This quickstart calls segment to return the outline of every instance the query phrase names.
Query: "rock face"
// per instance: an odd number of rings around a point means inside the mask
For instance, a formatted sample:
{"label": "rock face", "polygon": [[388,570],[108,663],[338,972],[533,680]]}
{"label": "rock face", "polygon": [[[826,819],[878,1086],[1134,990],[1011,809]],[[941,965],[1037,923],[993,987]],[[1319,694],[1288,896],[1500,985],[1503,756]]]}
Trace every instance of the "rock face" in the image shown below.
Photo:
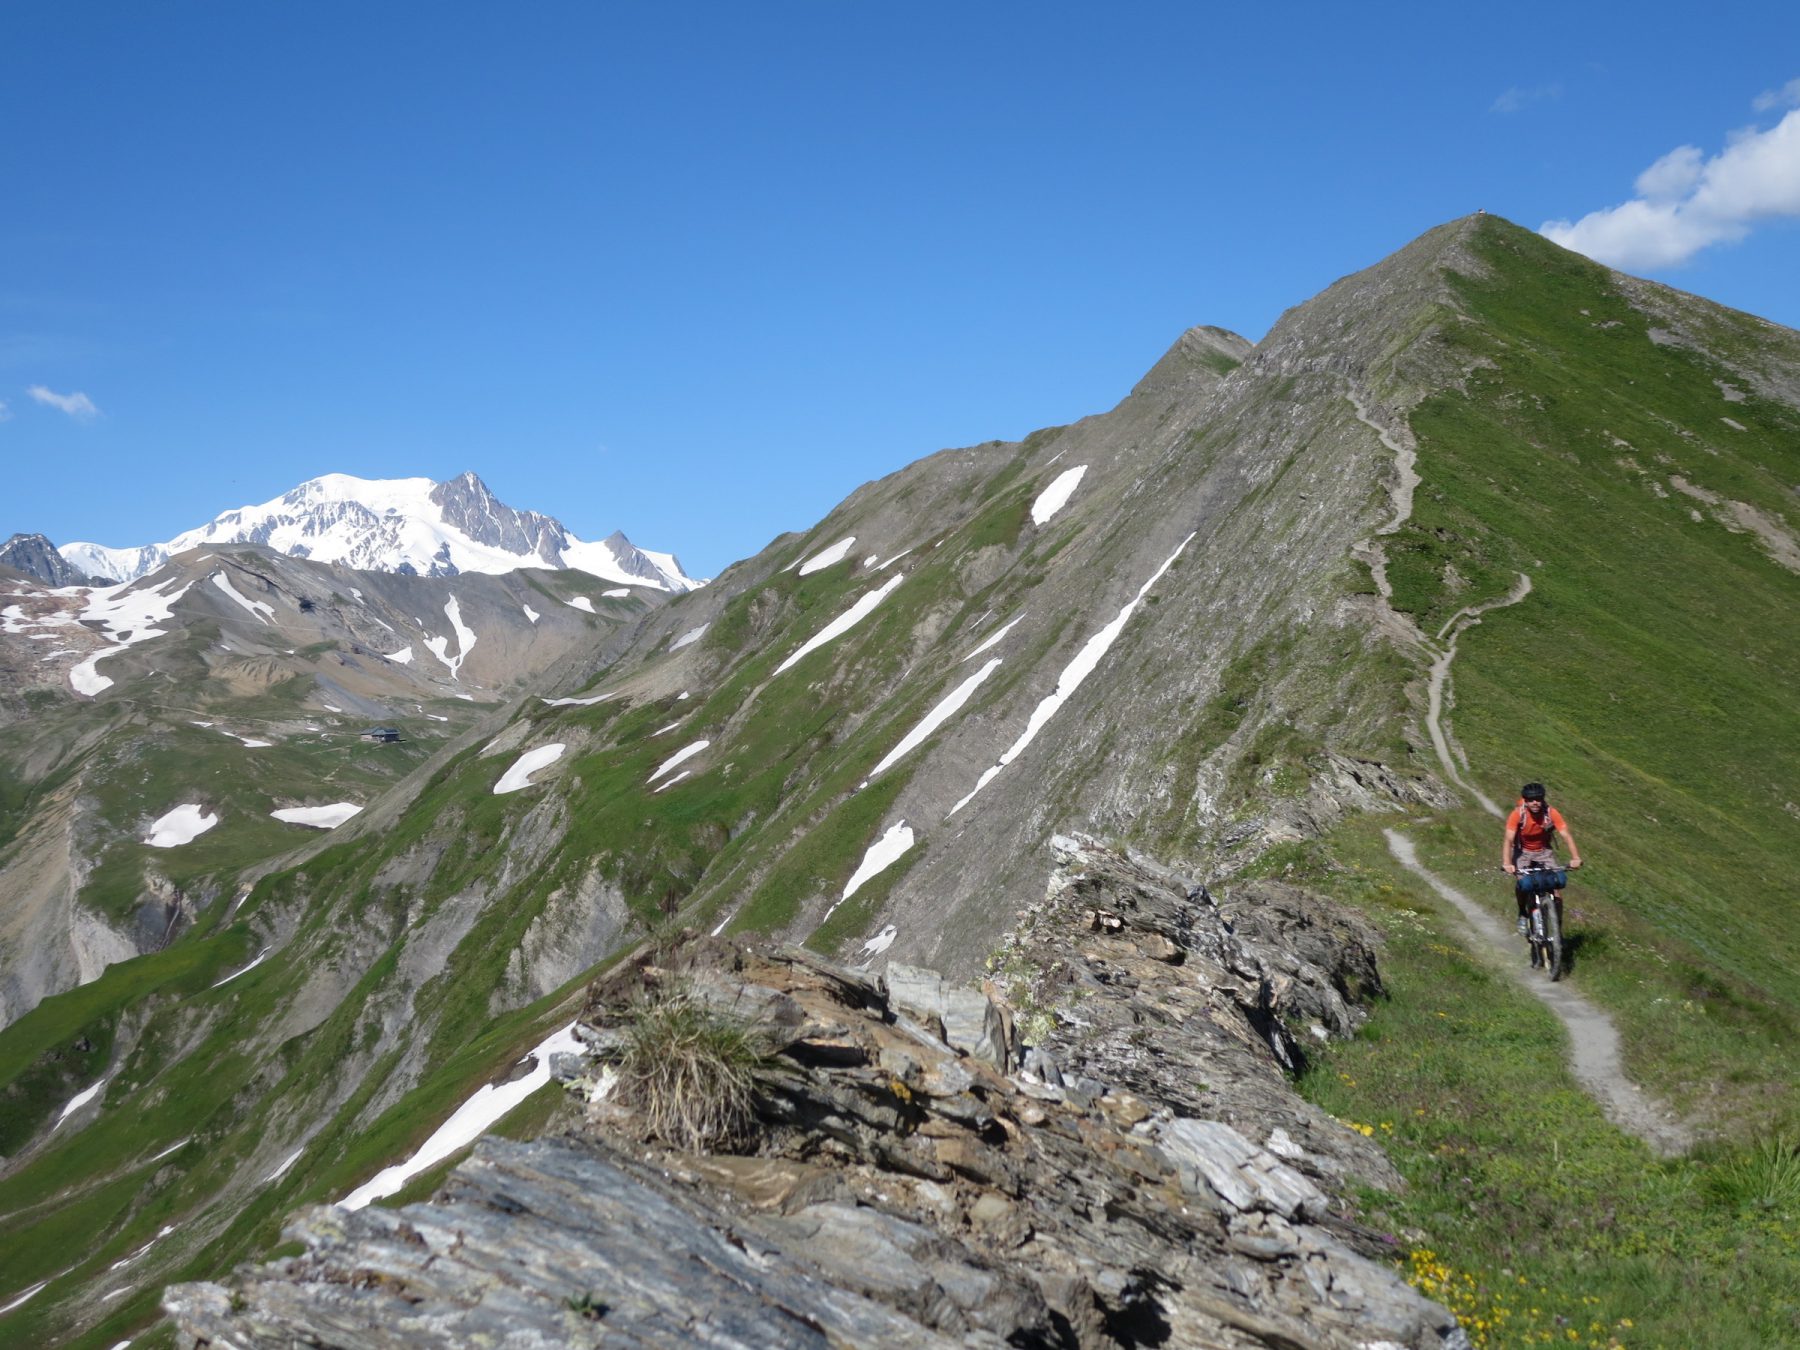
{"label": "rock face", "polygon": [[48,538],[40,533],[14,533],[0,548],[0,565],[8,566],[55,587],[84,584],[88,578],[63,558]]}
{"label": "rock face", "polygon": [[[1449,1312],[1416,1293],[1387,1265],[1388,1241],[1356,1223],[1343,1183],[1398,1184],[1377,1148],[1295,1097],[1283,1076],[1313,1025],[1343,1035],[1380,984],[1369,933],[1318,895],[1255,882],[1217,903],[1201,888],[1139,859],[1063,838],[1049,892],[1007,942],[985,987],[958,986],[922,969],[892,966],[885,978],[832,966],[798,949],[759,949],[692,935],[595,983],[577,1030],[591,1053],[559,1057],[551,1068],[590,1104],[568,1137],[528,1144],[485,1139],[435,1202],[394,1211],[310,1209],[288,1231],[307,1253],[215,1284],[174,1286],[165,1299],[185,1346],[737,1345],[896,1346],[1466,1346]],[[694,1155],[648,1135],[646,1117],[610,1093],[643,1002],[680,994],[753,1031],[767,1055],[744,1152]]]}

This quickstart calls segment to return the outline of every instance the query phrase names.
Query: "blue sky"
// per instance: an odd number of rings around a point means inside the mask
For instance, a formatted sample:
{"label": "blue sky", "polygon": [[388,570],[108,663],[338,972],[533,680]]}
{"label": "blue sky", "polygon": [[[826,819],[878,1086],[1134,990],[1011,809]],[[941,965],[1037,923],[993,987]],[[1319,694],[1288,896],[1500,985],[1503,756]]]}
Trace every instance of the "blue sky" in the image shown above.
{"label": "blue sky", "polygon": [[1800,6],[1744,3],[1711,21],[1672,6],[1282,6],[1242,12],[1197,5],[61,4],[11,0],[0,27],[0,527],[123,546],[160,539],[325,472],[442,478],[473,468],[510,504],[549,512],[589,539],[619,528],[706,575],[813,521],[859,484],[942,447],[1015,436],[1110,407],[1188,325],[1213,322],[1259,338],[1280,312],[1441,222],[1482,207],[1533,227],[1562,219],[1576,241],[1686,289],[1800,327]]}

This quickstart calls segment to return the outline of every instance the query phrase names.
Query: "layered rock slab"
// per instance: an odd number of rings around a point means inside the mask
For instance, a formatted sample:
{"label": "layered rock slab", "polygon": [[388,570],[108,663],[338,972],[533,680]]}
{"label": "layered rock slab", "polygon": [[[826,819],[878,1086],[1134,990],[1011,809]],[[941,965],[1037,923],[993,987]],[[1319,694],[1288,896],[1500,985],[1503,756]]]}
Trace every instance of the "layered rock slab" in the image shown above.
{"label": "layered rock slab", "polygon": [[[1359,1000],[1380,985],[1369,934],[1317,895],[1265,882],[1220,901],[1146,860],[1065,838],[1045,901],[1026,914],[993,979],[977,990],[904,967],[887,980],[792,949],[756,949],[694,935],[615,970],[592,987],[579,1026],[589,1052],[552,1065],[588,1101],[571,1136],[527,1145],[485,1140],[435,1202],[392,1212],[308,1210],[290,1230],[307,1254],[237,1275],[232,1286],[178,1285],[167,1298],[187,1345],[708,1345],[1360,1347],[1375,1343],[1448,1350],[1468,1344],[1448,1312],[1408,1287],[1389,1263],[1393,1244],[1357,1224],[1344,1182],[1393,1183],[1378,1148],[1295,1097],[1284,1076],[1313,1025],[1340,1035],[1360,1018]],[[644,1001],[693,999],[755,1031],[766,1053],[753,1127],[737,1153],[689,1154],[649,1135],[645,1115],[606,1094]]]}

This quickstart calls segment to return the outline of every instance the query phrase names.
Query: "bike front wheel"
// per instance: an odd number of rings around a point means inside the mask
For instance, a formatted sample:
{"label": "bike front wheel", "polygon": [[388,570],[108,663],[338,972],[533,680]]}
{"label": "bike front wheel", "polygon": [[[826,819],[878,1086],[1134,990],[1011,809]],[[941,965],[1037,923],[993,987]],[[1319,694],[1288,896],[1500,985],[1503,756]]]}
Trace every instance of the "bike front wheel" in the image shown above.
{"label": "bike front wheel", "polygon": [[1553,896],[1542,908],[1544,917],[1544,955],[1546,968],[1552,982],[1559,981],[1565,972],[1563,944],[1558,907]]}

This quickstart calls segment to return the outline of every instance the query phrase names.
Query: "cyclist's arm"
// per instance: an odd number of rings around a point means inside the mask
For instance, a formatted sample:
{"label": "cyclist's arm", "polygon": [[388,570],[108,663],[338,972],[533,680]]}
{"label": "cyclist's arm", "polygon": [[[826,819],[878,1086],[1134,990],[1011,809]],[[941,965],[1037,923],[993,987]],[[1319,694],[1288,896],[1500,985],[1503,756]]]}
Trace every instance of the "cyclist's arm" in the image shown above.
{"label": "cyclist's arm", "polygon": [[1579,847],[1571,832],[1564,826],[1560,831],[1562,839],[1567,844],[1570,855],[1570,867],[1579,868],[1582,864]]}
{"label": "cyclist's arm", "polygon": [[[1502,870],[1510,875],[1516,871],[1513,861],[1514,855],[1514,846],[1517,829],[1509,821],[1505,833],[1502,857]],[[1571,841],[1571,850],[1574,847]]]}

